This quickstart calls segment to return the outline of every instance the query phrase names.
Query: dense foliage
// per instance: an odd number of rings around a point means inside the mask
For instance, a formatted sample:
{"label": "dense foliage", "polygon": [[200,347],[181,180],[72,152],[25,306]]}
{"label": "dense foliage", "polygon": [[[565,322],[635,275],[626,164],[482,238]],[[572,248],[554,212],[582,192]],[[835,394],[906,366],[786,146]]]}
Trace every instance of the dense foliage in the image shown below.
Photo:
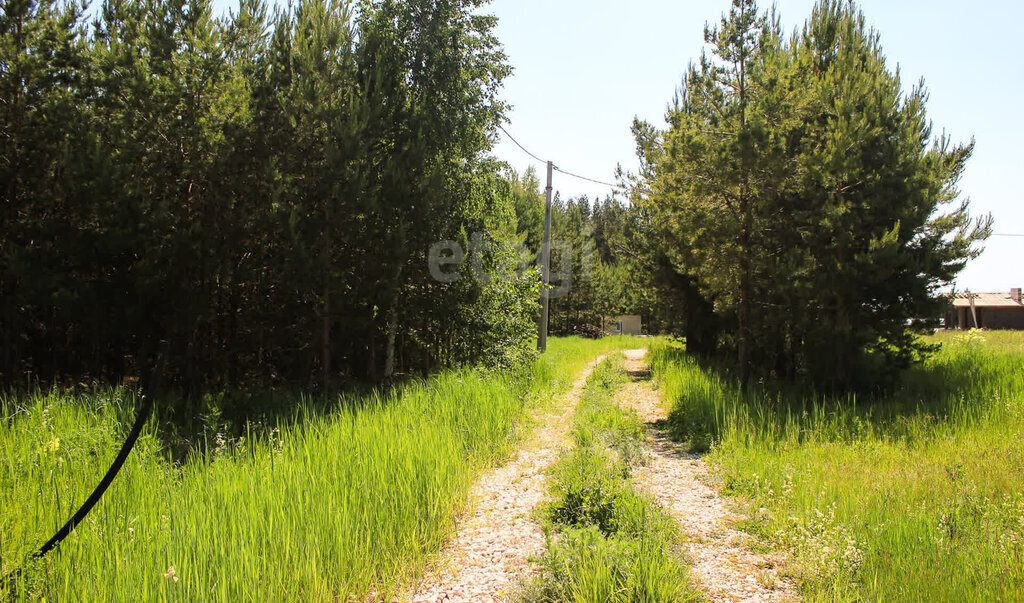
{"label": "dense foliage", "polygon": [[646,297],[646,275],[637,269],[630,255],[626,235],[628,208],[613,198],[592,201],[583,197],[566,201],[555,199],[552,209],[552,258],[551,263],[553,290],[550,311],[550,327],[552,332],[562,334],[586,334],[588,328],[604,326],[601,319],[622,314],[641,314],[650,321],[650,306]]}
{"label": "dense foliage", "polygon": [[[88,27],[82,6],[43,0],[5,1],[0,16],[0,188],[0,379],[22,383],[26,374],[43,377],[145,378],[162,354],[168,379],[190,390],[280,383],[326,386],[347,380],[389,381],[394,374],[462,363],[523,361],[533,327],[534,271],[504,279],[468,278],[438,283],[428,272],[428,251],[437,240],[454,240],[467,247],[475,232],[494,240],[515,231],[513,190],[487,155],[505,108],[496,93],[510,69],[478,0],[367,0],[355,6],[333,0],[303,0],[270,14],[262,0],[245,0],[225,18],[214,17],[209,0],[106,0]],[[481,247],[478,264],[491,275],[512,255],[505,245]]]}
{"label": "dense foliage", "polygon": [[878,36],[851,2],[820,0],[803,27],[786,41],[774,14],[760,14],[753,0],[736,0],[718,26],[706,28],[705,39],[711,50],[688,68],[679,93],[667,112],[668,129],[661,131],[641,121],[634,124],[642,168],[634,183],[634,200],[649,211],[652,234],[677,274],[700,294],[708,323],[718,330],[694,341],[694,351],[730,350],[736,353],[739,379],[746,384],[751,375],[806,376],[824,388],[868,387],[887,380],[928,351],[917,343],[913,320],[937,318],[944,304],[937,291],[960,271],[990,230],[988,219],[972,221],[956,187],[974,145],[953,145],[945,136],[935,137],[925,113],[926,91],[920,84],[905,92],[899,73],[887,67]]}

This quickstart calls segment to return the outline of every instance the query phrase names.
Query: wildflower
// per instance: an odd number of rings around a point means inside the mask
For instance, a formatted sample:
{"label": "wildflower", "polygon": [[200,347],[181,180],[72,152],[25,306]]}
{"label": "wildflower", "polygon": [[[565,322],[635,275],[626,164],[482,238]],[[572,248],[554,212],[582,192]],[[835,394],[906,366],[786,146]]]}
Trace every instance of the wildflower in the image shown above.
{"label": "wildflower", "polygon": [[166,579],[170,579],[176,583],[179,581],[178,575],[177,577],[175,567],[171,566],[164,572],[163,577]]}
{"label": "wildflower", "polygon": [[789,496],[793,493],[794,487],[794,483],[792,475],[786,475],[783,486],[783,496]]}

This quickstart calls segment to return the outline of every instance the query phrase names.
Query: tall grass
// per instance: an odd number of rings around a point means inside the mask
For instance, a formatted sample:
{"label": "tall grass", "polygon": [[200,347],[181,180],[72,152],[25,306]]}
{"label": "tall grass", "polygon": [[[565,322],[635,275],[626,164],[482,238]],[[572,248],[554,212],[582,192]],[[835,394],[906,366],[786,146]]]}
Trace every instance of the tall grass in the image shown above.
{"label": "tall grass", "polygon": [[836,600],[995,600],[1024,598],[1024,450],[1019,446],[1024,429],[1024,334],[1000,333],[936,335],[942,351],[910,372],[899,389],[885,396],[826,398],[804,392],[755,389],[743,393],[672,345],[660,344],[654,352],[654,369],[661,386],[674,403],[670,421],[677,436],[697,448],[712,448],[708,459],[716,468],[726,493],[737,496],[751,518],[744,527],[792,553],[789,571],[798,578],[805,598]]}
{"label": "tall grass", "polygon": [[465,502],[470,483],[483,469],[501,461],[520,438],[526,409],[565,390],[581,367],[600,352],[634,344],[626,338],[593,341],[552,339],[550,352],[538,360],[529,380],[471,370],[455,371],[403,386],[394,396],[341,397],[333,413],[311,412],[302,403],[287,426],[235,439],[215,438],[208,450],[176,465],[169,459],[151,423],[116,481],[90,516],[53,554],[26,567],[28,555],[70,515],[107,468],[129,424],[134,403],[131,392],[116,388],[81,396],[56,391],[0,400],[3,421],[0,444],[0,573],[23,567],[14,594],[23,599],[96,600],[329,600],[395,593],[421,573],[427,558],[441,548]]}

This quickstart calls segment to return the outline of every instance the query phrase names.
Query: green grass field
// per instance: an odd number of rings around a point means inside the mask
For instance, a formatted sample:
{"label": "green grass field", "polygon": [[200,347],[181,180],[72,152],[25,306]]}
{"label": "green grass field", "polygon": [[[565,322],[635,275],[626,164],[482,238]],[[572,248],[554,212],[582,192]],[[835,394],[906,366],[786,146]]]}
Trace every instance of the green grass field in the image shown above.
{"label": "green grass field", "polygon": [[1024,591],[1024,333],[987,333],[939,334],[932,339],[943,344],[940,353],[910,372],[897,392],[872,398],[825,399],[803,393],[753,390],[743,395],[713,372],[701,367],[679,347],[661,342],[654,351],[654,369],[661,388],[674,405],[670,421],[676,436],[698,448],[712,448],[708,458],[728,495],[733,495],[750,519],[743,525],[770,546],[788,550],[792,559],[788,571],[797,579],[807,600],[912,600],[961,601],[1021,600]]}
{"label": "green grass field", "polygon": [[254,430],[248,438],[215,437],[204,454],[192,454],[184,463],[174,463],[151,422],[117,479],[86,521],[56,550],[40,562],[25,565],[30,554],[68,518],[105,473],[133,418],[135,402],[128,389],[112,389],[77,395],[55,390],[29,396],[9,395],[0,399],[0,574],[24,567],[12,593],[19,599],[91,600],[331,600],[397,592],[421,572],[427,559],[441,547],[476,475],[505,458],[522,435],[527,410],[565,391],[585,364],[603,352],[637,346],[635,338],[611,338],[601,340],[555,339],[525,379],[464,369],[404,385],[386,400],[374,395],[341,397],[331,411],[310,410],[310,402],[297,402],[294,416],[278,428]]}
{"label": "green grass field", "polygon": [[[475,476],[507,457],[527,426],[527,412],[565,392],[586,363],[602,353],[651,343],[623,338],[594,341],[558,338],[525,378],[466,370],[406,384],[391,398],[349,395],[327,410],[306,401],[276,429],[253,429],[248,438],[214,437],[205,451],[175,463],[152,421],[114,484],[84,524],[42,562],[26,564],[28,556],[69,517],[104,473],[132,420],[136,401],[124,388],[78,394],[56,391],[0,398],[0,572],[24,568],[13,593],[17,599],[98,600],[322,600],[395,593],[415,579],[449,534]],[[670,425],[678,437],[706,449],[724,489],[750,517],[742,527],[790,554],[788,570],[809,600],[1015,600],[1024,587],[1024,333],[940,334],[941,352],[910,372],[900,390],[882,397],[829,399],[792,391],[752,390],[743,395],[672,343],[657,341],[652,356],[658,386],[674,405]],[[547,581],[532,592],[535,599],[553,600],[576,591],[585,600],[602,600],[604,590],[690,595],[675,560],[661,556],[674,539],[672,528],[629,486],[628,473],[640,432],[634,419],[611,402],[622,372],[609,362],[592,377],[574,423],[575,449],[555,471],[555,502],[547,511],[554,538],[546,560]]]}

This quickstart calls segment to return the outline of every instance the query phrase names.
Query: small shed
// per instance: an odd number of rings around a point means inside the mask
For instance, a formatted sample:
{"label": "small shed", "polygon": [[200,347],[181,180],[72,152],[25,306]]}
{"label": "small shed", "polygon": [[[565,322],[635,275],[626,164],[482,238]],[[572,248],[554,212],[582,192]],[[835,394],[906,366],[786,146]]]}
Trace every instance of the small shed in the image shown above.
{"label": "small shed", "polygon": [[951,308],[946,312],[945,325],[948,329],[963,329],[980,328],[998,330],[1024,330],[1024,306],[1021,288],[1012,288],[1009,294],[1001,293],[957,293],[953,295]]}
{"label": "small shed", "polygon": [[642,319],[640,315],[621,315],[614,317],[604,317],[602,320],[602,331],[609,334],[618,335],[642,335]]}

